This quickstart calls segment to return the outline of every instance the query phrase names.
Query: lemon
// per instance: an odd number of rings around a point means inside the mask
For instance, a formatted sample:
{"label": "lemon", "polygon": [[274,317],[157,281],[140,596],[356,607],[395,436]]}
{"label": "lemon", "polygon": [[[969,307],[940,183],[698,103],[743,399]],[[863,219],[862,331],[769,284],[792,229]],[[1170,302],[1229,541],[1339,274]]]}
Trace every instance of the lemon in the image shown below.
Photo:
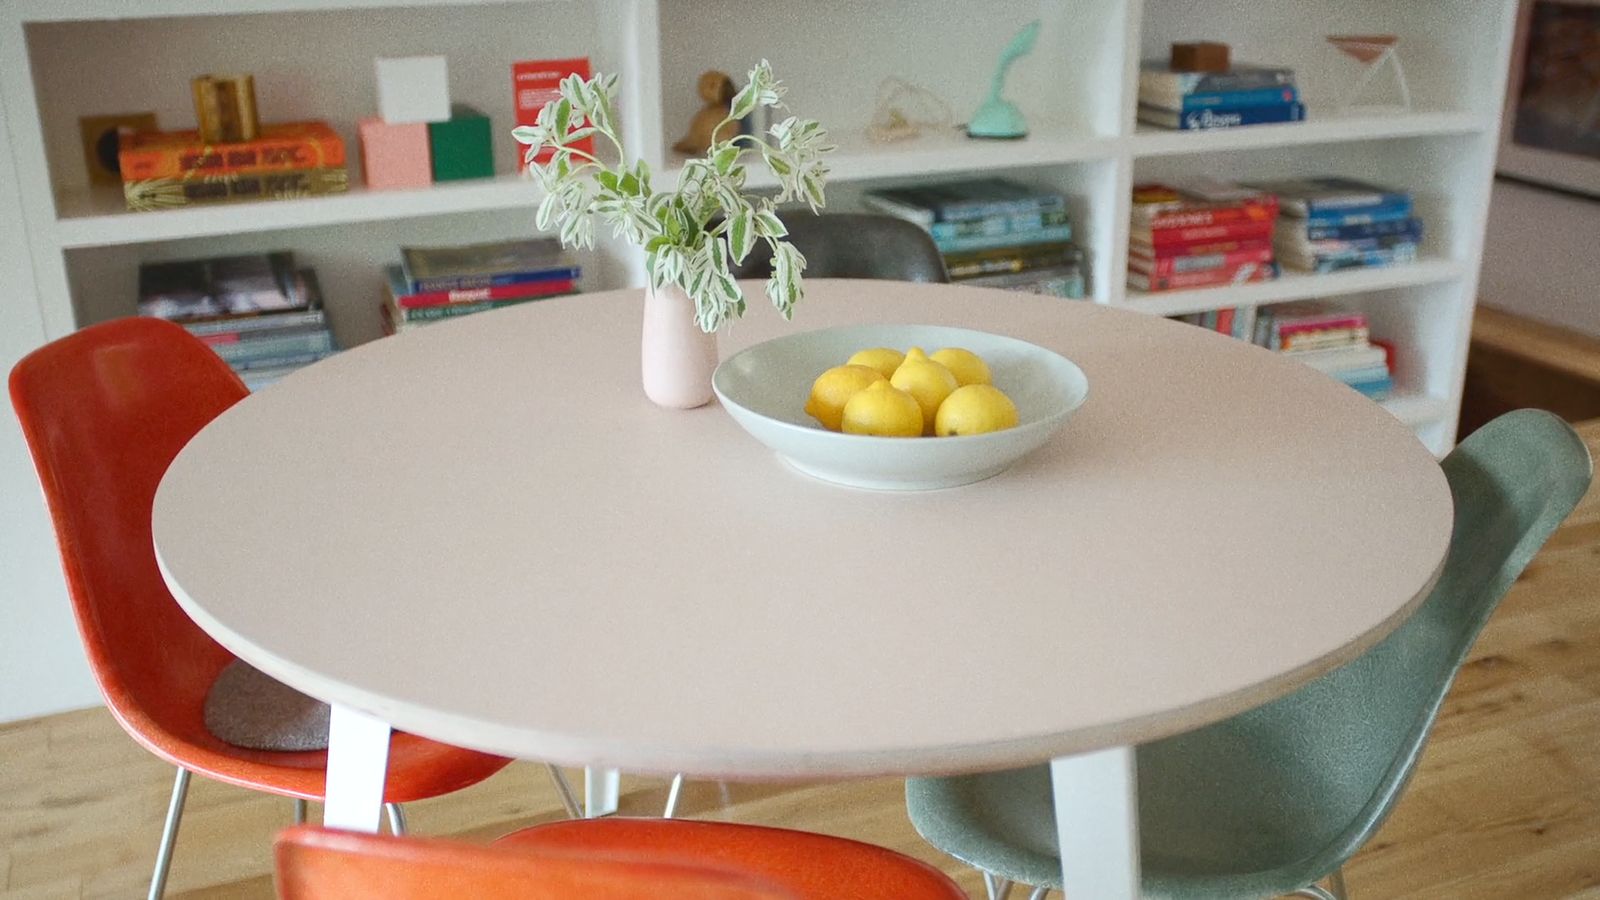
{"label": "lemon", "polygon": [[922,411],[924,424],[923,433],[932,435],[934,431],[935,417],[941,403],[959,387],[957,379],[945,366],[928,358],[921,348],[913,347],[907,352],[905,359],[890,378],[892,386],[908,393],[915,399]]}
{"label": "lemon", "polygon": [[839,431],[844,408],[848,400],[855,394],[875,382],[886,382],[887,378],[875,369],[859,365],[845,365],[831,368],[822,373],[814,382],[804,411],[830,431]]}
{"label": "lemon", "polygon": [[857,392],[845,405],[842,418],[842,429],[844,433],[893,437],[917,437],[923,434],[923,416],[919,404],[910,394],[892,387],[888,381],[881,378],[865,389]]}
{"label": "lemon", "polygon": [[900,365],[904,359],[904,354],[895,349],[879,347],[859,351],[849,358],[847,365],[863,365],[874,369],[881,373],[885,378],[889,378]]}
{"label": "lemon", "polygon": [[964,386],[972,384],[991,384],[992,380],[988,366],[979,355],[963,348],[949,347],[937,350],[929,358],[947,367],[956,378],[960,385]]}
{"label": "lemon", "polygon": [[1015,427],[1019,420],[1017,409],[1011,400],[999,389],[987,384],[974,384],[961,387],[949,395],[937,411],[934,434],[943,437],[987,433]]}

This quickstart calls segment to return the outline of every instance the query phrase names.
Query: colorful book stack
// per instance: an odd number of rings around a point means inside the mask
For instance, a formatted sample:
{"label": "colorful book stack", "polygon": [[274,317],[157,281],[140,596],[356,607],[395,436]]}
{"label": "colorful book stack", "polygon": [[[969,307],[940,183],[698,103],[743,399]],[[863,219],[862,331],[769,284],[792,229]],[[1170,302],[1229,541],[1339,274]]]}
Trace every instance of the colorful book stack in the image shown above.
{"label": "colorful book stack", "polygon": [[575,293],[582,270],[565,257],[558,242],[547,239],[530,239],[447,247],[403,247],[401,264],[386,267],[386,296],[382,306],[385,333],[393,334],[463,315],[483,312],[543,298]]}
{"label": "colorful book stack", "polygon": [[1277,199],[1267,192],[1222,181],[1198,181],[1177,186],[1146,184],[1134,186],[1127,283],[1137,290],[1153,292],[1270,280],[1278,276],[1273,243],[1274,228],[1280,212]]}
{"label": "colorful book stack", "polygon": [[291,253],[277,253],[146,264],[140,267],[139,313],[177,322],[212,347],[253,391],[291,372],[334,353],[337,348],[327,322],[319,286],[313,269],[297,269]]}
{"label": "colorful book stack", "polygon": [[1301,121],[1305,119],[1305,107],[1299,100],[1293,69],[1237,65],[1224,72],[1175,72],[1164,61],[1145,61],[1140,72],[1138,120],[1142,122],[1169,129],[1198,130]]}
{"label": "colorful book stack", "polygon": [[1347,178],[1330,177],[1292,180],[1254,185],[1278,195],[1281,211],[1274,242],[1280,262],[1295,270],[1323,273],[1352,268],[1379,267],[1416,260],[1423,231],[1422,221],[1415,216],[1411,194]]}
{"label": "colorful book stack", "polygon": [[1393,389],[1391,366],[1392,348],[1371,341],[1368,320],[1365,314],[1312,302],[1286,305],[1260,310],[1255,320],[1253,339],[1256,344],[1287,355],[1323,372],[1374,399],[1382,399]]}
{"label": "colorful book stack", "polygon": [[322,121],[265,125],[255,139],[229,143],[206,142],[197,131],[169,132],[138,132],[121,138],[118,155],[126,205],[130,210],[143,211],[248,200],[285,199],[344,192],[348,187],[344,142],[331,127]]}
{"label": "colorful book stack", "polygon": [[1073,233],[1066,196],[1010,181],[990,178],[916,187],[873,191],[863,194],[863,204],[873,210],[913,222],[928,231],[944,256],[947,272],[954,281],[973,286],[993,287],[1082,300],[1086,290],[1083,252],[1070,242]]}
{"label": "colorful book stack", "polygon": [[1252,340],[1256,312],[1254,306],[1241,308],[1227,308],[1169,317],[1177,320],[1238,339],[1248,341]]}

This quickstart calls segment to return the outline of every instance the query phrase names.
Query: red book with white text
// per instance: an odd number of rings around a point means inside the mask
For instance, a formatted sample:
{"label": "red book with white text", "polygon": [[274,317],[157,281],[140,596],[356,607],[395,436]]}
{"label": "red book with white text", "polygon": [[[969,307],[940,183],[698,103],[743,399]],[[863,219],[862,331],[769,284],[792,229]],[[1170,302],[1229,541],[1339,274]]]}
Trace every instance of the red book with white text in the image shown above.
{"label": "red book with white text", "polygon": [[[515,119],[515,125],[534,125],[541,110],[546,103],[560,98],[559,86],[562,79],[574,74],[586,80],[591,77],[590,63],[587,57],[555,60],[532,60],[515,62],[512,67]],[[570,145],[589,154],[594,152],[592,138],[584,138]],[[518,143],[518,172],[527,168],[523,155],[527,148]],[[545,163],[552,157],[554,151],[547,148],[536,157],[536,162]]]}
{"label": "red book with white text", "polygon": [[1273,260],[1273,248],[1269,244],[1253,248],[1222,253],[1200,254],[1166,254],[1146,255],[1136,250],[1130,251],[1129,268],[1148,275],[1169,275],[1187,272],[1199,272],[1221,269],[1233,268],[1246,263],[1265,263]]}
{"label": "red book with white text", "polygon": [[1164,228],[1135,231],[1131,237],[1134,243],[1148,244],[1157,248],[1210,241],[1271,239],[1274,229],[1274,219],[1246,221],[1213,225]]}
{"label": "red book with white text", "polygon": [[457,304],[530,298],[571,293],[575,291],[575,282],[570,279],[516,283],[489,287],[397,295],[394,302],[402,309],[413,309]]}
{"label": "red book with white text", "polygon": [[1247,263],[1236,267],[1169,275],[1152,275],[1131,271],[1127,275],[1127,284],[1134,289],[1153,292],[1167,290],[1209,287],[1230,284],[1241,284],[1276,279],[1277,267],[1272,263]]}

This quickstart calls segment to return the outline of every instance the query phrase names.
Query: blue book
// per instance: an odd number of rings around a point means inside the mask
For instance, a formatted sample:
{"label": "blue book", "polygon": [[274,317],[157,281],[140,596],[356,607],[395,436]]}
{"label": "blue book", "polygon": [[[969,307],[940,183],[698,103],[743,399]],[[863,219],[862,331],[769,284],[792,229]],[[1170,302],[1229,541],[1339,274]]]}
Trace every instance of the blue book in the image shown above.
{"label": "blue book", "polygon": [[1138,111],[1139,121],[1167,128],[1182,130],[1201,130],[1303,121],[1305,116],[1305,106],[1298,102],[1236,107],[1213,107],[1184,112],[1141,104]]}
{"label": "blue book", "polygon": [[267,364],[277,364],[278,359],[297,358],[305,355],[331,352],[334,348],[331,332],[323,328],[311,332],[283,337],[212,345],[212,349],[230,365],[239,366]]}
{"label": "blue book", "polygon": [[1069,214],[1064,210],[1048,212],[1037,212],[1023,215],[995,216],[973,220],[931,223],[928,227],[930,234],[937,240],[979,236],[1020,233],[1070,224]]}
{"label": "blue book", "polygon": [[1393,378],[1387,376],[1380,379],[1354,383],[1346,382],[1347,385],[1374,400],[1385,398],[1393,391]]}
{"label": "blue book", "polygon": [[526,239],[449,247],[406,247],[401,250],[403,270],[410,294],[484,288],[533,282],[577,279],[581,270],[563,257],[559,243],[549,239]]}
{"label": "blue book", "polygon": [[997,216],[1044,215],[1066,211],[1066,199],[1063,195],[1000,178],[984,178],[911,187],[870,191],[862,194],[862,202],[870,208],[915,222],[928,229],[936,222],[965,222]]}
{"label": "blue book", "polygon": [[1334,240],[1339,241],[1357,241],[1380,237],[1405,236],[1419,243],[1423,233],[1423,224],[1420,219],[1411,216],[1386,218],[1366,222],[1333,224],[1307,224],[1306,237],[1308,241]]}
{"label": "blue book", "polygon": [[[1240,91],[1217,91],[1189,94],[1182,98],[1181,112],[1187,113],[1206,108],[1220,108],[1235,109],[1258,106],[1268,106],[1295,102],[1299,100],[1297,90],[1293,85]],[[1157,107],[1161,104],[1150,104]]]}
{"label": "blue book", "polygon": [[1303,217],[1308,229],[1312,227],[1341,227],[1410,221],[1413,217],[1413,207],[1408,199],[1402,202],[1344,209],[1323,210]]}
{"label": "blue book", "polygon": [[1253,188],[1271,193],[1278,197],[1281,211],[1287,215],[1299,217],[1314,217],[1321,214],[1360,210],[1364,211],[1392,207],[1403,207],[1409,210],[1412,202],[1409,192],[1400,191],[1351,178],[1337,177],[1312,177],[1251,184]]}
{"label": "blue book", "polygon": [[942,254],[961,253],[1037,244],[1069,241],[1072,235],[1071,225],[1062,225],[1024,232],[943,239],[935,239],[935,243]]}

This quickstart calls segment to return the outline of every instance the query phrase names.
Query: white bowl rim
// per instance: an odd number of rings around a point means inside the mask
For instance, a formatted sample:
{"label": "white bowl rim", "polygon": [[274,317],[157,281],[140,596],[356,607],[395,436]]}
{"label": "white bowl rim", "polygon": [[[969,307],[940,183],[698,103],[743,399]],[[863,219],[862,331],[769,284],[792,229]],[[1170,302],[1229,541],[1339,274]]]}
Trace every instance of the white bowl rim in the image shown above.
{"label": "white bowl rim", "polygon": [[[1089,381],[1082,368],[1065,356],[1053,350],[1016,337],[957,326],[895,323],[859,323],[793,332],[763,341],[740,350],[719,363],[712,375],[712,388],[720,403],[726,408],[730,406],[750,415],[755,416],[780,429],[806,435],[821,435],[833,440],[860,442],[875,442],[897,437],[889,436],[852,434],[788,422],[757,411],[728,397],[719,383],[724,367],[772,342],[791,339],[807,333],[848,330],[858,328],[930,327],[970,332],[1016,341],[1056,357],[1077,372],[1083,389],[1075,401],[1044,417],[1006,429],[980,434],[947,436],[923,443],[930,445],[952,446],[1004,441],[1014,438],[1018,432],[1054,424],[1082,407],[1089,395]],[[897,438],[908,441],[926,435]]]}

